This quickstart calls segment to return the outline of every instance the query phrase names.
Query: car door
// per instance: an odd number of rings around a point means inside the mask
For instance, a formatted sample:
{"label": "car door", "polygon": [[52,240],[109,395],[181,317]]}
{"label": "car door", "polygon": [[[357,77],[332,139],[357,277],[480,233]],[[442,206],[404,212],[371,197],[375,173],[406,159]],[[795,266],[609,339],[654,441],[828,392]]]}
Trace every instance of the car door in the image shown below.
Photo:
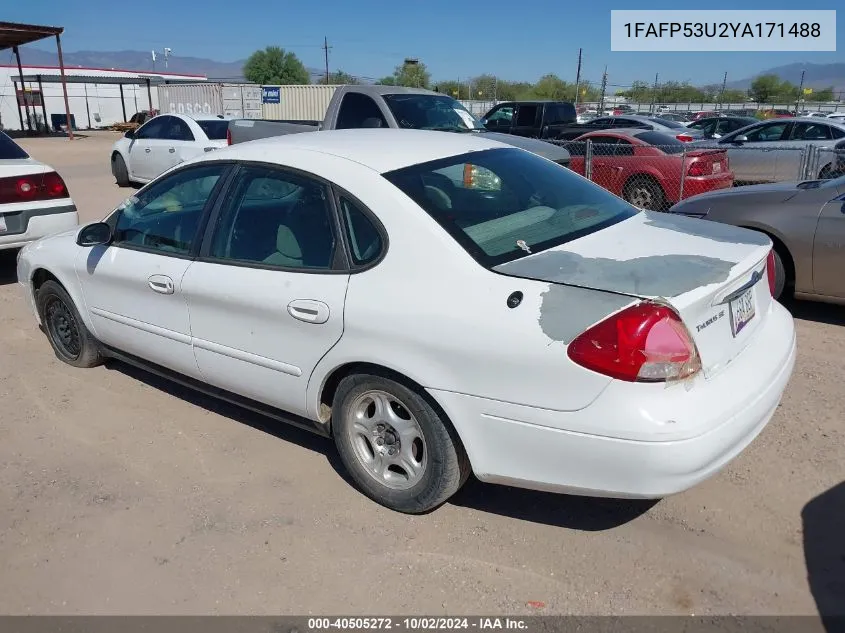
{"label": "car door", "polygon": [[540,121],[542,113],[543,104],[516,104],[516,108],[510,132],[512,134],[527,137],[535,137],[539,136],[540,128]]}
{"label": "car door", "polygon": [[221,163],[206,163],[179,170],[147,186],[120,206],[108,220],[114,233],[111,243],[86,250],[76,263],[76,270],[98,339],[107,345],[191,377],[199,377],[191,344],[188,308],[181,285],[183,276],[191,264],[205,216],[229,167]]}
{"label": "car door", "polygon": [[318,362],[340,338],[344,328],[343,311],[349,275],[338,233],[329,187],[305,175],[271,166],[246,165],[239,167],[196,263],[189,268],[180,285],[190,309],[194,351],[197,365],[208,383],[254,400],[304,416],[308,379]]}
{"label": "car door", "polygon": [[179,117],[171,116],[165,128],[165,138],[166,142],[161,149],[161,159],[162,172],[182,162],[186,161],[204,153],[203,145],[195,140],[195,136],[186,122]]}
{"label": "car door", "polygon": [[592,175],[591,180],[597,184],[611,191],[614,191],[613,184],[614,184],[617,164],[614,159],[621,140],[616,137],[597,135],[591,137],[592,145]]}
{"label": "car door", "polygon": [[159,116],[151,119],[137,129],[134,137],[130,143],[127,154],[127,166],[131,177],[146,181],[153,179],[157,168],[153,150],[164,138],[166,131],[168,116]]}
{"label": "car door", "polygon": [[719,141],[719,145],[728,147],[730,166],[735,175],[735,180],[739,182],[773,182],[777,176],[777,162],[779,152],[775,151],[782,141],[788,134],[790,122],[781,120],[764,122],[744,133],[747,138],[745,142],[739,143],[734,140],[738,134],[734,133],[725,137]]}
{"label": "car door", "polygon": [[834,297],[845,298],[845,233],[845,193],[830,201],[822,208],[814,238],[813,257],[813,281],[814,289],[817,294]]}
{"label": "car door", "polygon": [[[798,179],[804,175],[799,173],[799,169],[803,152],[798,149],[804,149],[810,144],[820,149],[825,148],[832,148],[834,144],[832,128],[825,123],[808,121],[809,122],[796,122],[792,125],[789,138],[789,145],[794,148],[784,159],[778,162],[781,180],[789,180]],[[811,177],[818,175],[812,174]]]}

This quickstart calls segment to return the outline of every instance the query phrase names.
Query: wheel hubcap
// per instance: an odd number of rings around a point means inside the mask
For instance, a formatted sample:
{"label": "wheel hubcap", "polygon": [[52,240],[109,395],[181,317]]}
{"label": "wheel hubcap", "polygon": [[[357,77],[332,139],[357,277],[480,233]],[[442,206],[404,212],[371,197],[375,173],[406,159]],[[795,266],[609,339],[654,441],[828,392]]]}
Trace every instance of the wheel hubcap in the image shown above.
{"label": "wheel hubcap", "polygon": [[648,208],[650,209],[653,204],[653,195],[646,186],[639,186],[633,189],[630,202],[636,206],[642,208]]}
{"label": "wheel hubcap", "polygon": [[48,327],[53,341],[62,353],[72,359],[76,359],[81,351],[81,343],[78,326],[72,313],[63,301],[57,298],[50,301],[45,310]]}
{"label": "wheel hubcap", "polygon": [[427,447],[419,424],[406,406],[394,396],[385,392],[372,390],[360,395],[352,404],[349,411],[352,423],[348,427],[348,432],[356,457],[371,477],[380,483],[392,489],[403,490],[411,487],[421,480],[427,465]]}

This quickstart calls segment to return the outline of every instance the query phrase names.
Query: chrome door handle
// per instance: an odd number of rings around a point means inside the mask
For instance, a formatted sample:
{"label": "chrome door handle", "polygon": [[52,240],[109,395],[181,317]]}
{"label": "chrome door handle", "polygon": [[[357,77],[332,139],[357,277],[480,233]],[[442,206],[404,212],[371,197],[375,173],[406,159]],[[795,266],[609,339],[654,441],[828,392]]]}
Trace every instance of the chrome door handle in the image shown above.
{"label": "chrome door handle", "polygon": [[148,285],[152,290],[161,294],[174,294],[174,284],[172,279],[164,275],[154,275],[148,278]]}
{"label": "chrome door handle", "polygon": [[148,153],[152,152],[151,151],[151,148],[145,148],[145,152]]}
{"label": "chrome door handle", "polygon": [[320,301],[304,299],[298,299],[290,302],[287,307],[288,313],[294,318],[308,323],[323,324],[329,319],[330,314],[330,310],[328,305]]}

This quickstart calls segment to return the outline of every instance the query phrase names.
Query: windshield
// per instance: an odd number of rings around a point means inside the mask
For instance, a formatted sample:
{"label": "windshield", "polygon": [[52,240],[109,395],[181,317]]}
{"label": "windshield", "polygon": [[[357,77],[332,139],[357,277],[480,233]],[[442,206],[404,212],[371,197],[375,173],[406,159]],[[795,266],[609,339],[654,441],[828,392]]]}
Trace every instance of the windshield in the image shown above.
{"label": "windshield", "polygon": [[623,200],[565,168],[525,151],[513,148],[474,152],[411,166],[383,174],[385,178],[411,198],[447,231],[482,265],[490,267],[550,248],[592,233],[635,215],[639,211]]}
{"label": "windshield", "polygon": [[458,101],[445,95],[411,94],[386,94],[382,96],[396,119],[400,128],[457,131],[481,130],[485,129],[482,123],[475,117]]}
{"label": "windshield", "polygon": [[0,160],[21,159],[29,158],[28,154],[7,135],[4,132],[0,131]]}
{"label": "windshield", "polygon": [[197,123],[210,140],[225,140],[227,137],[227,133],[229,122],[228,120],[218,119],[213,119],[209,120],[196,120]]}

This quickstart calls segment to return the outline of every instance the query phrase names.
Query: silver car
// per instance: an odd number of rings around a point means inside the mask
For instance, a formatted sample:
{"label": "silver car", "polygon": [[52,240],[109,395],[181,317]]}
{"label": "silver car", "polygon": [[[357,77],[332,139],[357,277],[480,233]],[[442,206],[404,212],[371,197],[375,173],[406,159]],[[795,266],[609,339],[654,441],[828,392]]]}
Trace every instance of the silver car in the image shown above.
{"label": "silver car", "polygon": [[809,145],[817,145],[820,149],[831,150],[822,153],[823,160],[819,167],[819,178],[829,178],[833,168],[831,161],[833,146],[841,139],[845,139],[845,124],[827,119],[787,119],[783,118],[759,122],[727,134],[717,141],[713,140],[694,142],[695,146],[727,149],[731,168],[737,184],[751,184],[794,180],[799,177],[799,168],[802,162],[802,149]]}

